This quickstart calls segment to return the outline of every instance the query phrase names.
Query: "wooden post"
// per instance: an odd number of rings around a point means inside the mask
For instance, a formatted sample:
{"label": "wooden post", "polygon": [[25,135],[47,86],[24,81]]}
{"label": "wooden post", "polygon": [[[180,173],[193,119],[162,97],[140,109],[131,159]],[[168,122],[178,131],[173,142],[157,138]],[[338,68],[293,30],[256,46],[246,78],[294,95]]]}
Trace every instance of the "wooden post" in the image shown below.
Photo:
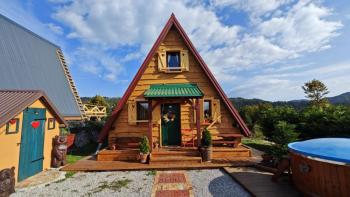
{"label": "wooden post", "polygon": [[153,148],[152,129],[153,131],[152,115],[152,110],[153,112],[152,105],[152,101],[150,98],[148,101],[148,136],[150,148],[150,152],[152,152]]}
{"label": "wooden post", "polygon": [[196,120],[197,136],[197,146],[200,147],[201,143],[201,137],[200,122],[200,107],[199,103],[200,101],[198,97],[196,100],[195,110],[196,108]]}

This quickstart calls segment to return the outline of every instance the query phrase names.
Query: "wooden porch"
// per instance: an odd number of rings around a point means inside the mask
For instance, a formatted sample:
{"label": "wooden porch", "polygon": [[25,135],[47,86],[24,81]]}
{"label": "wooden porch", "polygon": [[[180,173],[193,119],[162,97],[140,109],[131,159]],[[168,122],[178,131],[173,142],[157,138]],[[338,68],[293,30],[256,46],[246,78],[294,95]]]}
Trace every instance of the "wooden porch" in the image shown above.
{"label": "wooden porch", "polygon": [[126,170],[156,170],[179,169],[216,168],[234,166],[250,166],[257,162],[261,157],[252,155],[251,150],[241,144],[238,148],[216,147],[213,150],[213,158],[211,162],[202,162],[200,155],[197,149],[193,148],[164,148],[157,150],[153,150],[153,151],[148,164],[141,164],[137,159],[139,152],[137,149],[114,150],[103,150],[96,156],[89,156],[73,164],[71,164],[61,169],[64,171],[103,171]]}

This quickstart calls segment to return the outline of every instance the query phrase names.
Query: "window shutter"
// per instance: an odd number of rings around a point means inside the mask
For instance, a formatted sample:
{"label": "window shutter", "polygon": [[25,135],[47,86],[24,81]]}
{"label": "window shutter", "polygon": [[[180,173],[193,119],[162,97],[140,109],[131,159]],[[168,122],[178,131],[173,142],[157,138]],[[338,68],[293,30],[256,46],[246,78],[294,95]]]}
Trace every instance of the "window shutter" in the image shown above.
{"label": "window shutter", "polygon": [[163,52],[158,52],[158,67],[159,71],[165,70],[166,68],[166,52],[165,52],[161,51]]}
{"label": "window shutter", "polygon": [[218,117],[217,123],[221,123],[221,118],[220,103],[220,99],[213,99],[212,102],[212,106],[213,120],[216,120]]}
{"label": "window shutter", "polygon": [[157,107],[153,109],[152,116],[152,122],[156,124],[160,124],[161,122],[161,110],[160,105],[158,106]]}
{"label": "window shutter", "polygon": [[129,101],[128,104],[128,121],[129,125],[136,125],[136,123],[137,109],[136,102],[134,101]]}
{"label": "window shutter", "polygon": [[184,71],[189,71],[189,63],[188,50],[182,50],[181,53],[181,66]]}
{"label": "window shutter", "polygon": [[199,99],[199,103],[200,113],[200,122],[203,123],[204,123],[204,99]]}

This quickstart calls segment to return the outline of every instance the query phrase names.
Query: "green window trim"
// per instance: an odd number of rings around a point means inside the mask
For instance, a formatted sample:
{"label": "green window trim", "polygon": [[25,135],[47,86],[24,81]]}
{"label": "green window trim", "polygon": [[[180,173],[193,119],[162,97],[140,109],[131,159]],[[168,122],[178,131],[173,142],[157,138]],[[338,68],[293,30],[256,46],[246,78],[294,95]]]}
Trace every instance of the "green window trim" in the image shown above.
{"label": "green window trim", "polygon": [[[11,119],[8,123],[7,121],[6,128],[6,134],[15,134],[19,132],[19,125],[20,119],[18,118],[15,118]],[[16,130],[14,131],[10,131],[10,123],[11,125],[10,121],[16,121]]]}

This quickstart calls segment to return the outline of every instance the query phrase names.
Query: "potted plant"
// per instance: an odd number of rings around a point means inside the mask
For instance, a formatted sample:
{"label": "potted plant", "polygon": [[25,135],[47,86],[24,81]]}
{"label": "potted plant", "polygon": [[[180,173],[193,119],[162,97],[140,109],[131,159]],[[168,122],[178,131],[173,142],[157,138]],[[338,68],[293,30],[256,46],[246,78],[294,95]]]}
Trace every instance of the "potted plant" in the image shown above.
{"label": "potted plant", "polygon": [[144,135],[141,139],[139,146],[140,152],[140,157],[141,163],[146,163],[147,161],[147,159],[149,154],[150,148],[148,138],[145,136]]}
{"label": "potted plant", "polygon": [[202,133],[201,145],[201,149],[202,157],[203,161],[207,161],[210,162],[212,158],[212,137],[209,130],[207,129],[205,129]]}

